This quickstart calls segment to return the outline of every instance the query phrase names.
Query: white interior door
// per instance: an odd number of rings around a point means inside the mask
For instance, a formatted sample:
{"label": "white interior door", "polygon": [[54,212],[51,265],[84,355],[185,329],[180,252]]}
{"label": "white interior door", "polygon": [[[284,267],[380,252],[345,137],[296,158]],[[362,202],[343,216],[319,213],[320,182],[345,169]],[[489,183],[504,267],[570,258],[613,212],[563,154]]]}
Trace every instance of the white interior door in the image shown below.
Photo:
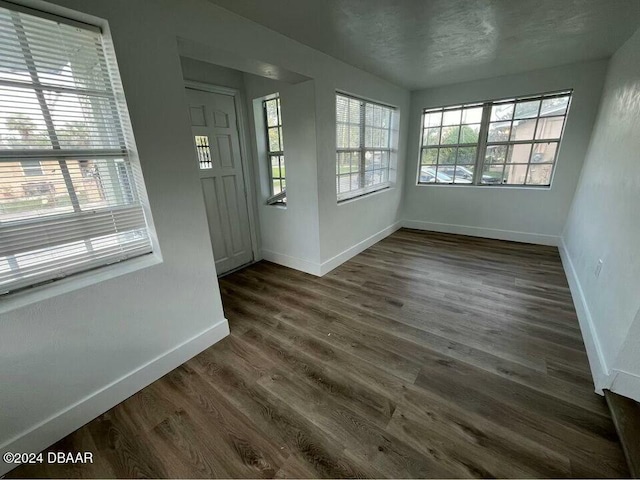
{"label": "white interior door", "polygon": [[239,138],[235,100],[233,95],[208,92],[186,88],[195,147],[198,155],[200,177],[206,208],[217,273],[219,275],[251,262],[253,257],[250,228]]}

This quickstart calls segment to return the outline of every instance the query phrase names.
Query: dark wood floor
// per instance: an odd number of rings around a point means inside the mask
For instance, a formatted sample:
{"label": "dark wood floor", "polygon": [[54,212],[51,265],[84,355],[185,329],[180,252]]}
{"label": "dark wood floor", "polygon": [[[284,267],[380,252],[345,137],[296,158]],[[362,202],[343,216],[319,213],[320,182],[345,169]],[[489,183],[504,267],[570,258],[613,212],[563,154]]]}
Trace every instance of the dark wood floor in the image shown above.
{"label": "dark wood floor", "polygon": [[593,392],[588,363],[568,287],[556,248],[438,234],[400,230],[320,279],[264,261],[220,280],[225,310],[233,334],[53,446],[52,450],[95,452],[96,464],[79,467],[21,467],[9,476],[94,477],[477,477],[623,477],[629,474],[605,401]]}

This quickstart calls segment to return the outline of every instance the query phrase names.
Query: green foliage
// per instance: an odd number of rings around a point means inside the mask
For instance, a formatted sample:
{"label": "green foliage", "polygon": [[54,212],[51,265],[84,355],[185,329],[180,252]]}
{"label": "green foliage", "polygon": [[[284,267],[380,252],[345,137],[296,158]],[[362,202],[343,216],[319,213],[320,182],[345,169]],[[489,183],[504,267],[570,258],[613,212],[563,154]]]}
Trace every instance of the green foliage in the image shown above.
{"label": "green foliage", "polygon": [[461,128],[451,128],[447,129],[447,127],[443,128],[443,133],[441,141],[443,145],[449,144],[466,143],[477,143],[479,138],[479,131],[467,125],[462,125]]}

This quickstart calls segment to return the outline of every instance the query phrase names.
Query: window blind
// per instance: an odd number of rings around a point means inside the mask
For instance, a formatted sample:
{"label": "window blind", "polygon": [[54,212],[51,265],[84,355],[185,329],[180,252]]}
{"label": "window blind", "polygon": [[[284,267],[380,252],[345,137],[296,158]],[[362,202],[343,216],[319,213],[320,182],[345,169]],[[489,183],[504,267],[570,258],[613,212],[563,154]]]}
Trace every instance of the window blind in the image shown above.
{"label": "window blind", "polygon": [[0,5],[0,295],[19,289],[151,252],[152,248],[145,215],[141,172],[128,147],[131,137],[114,61],[98,29],[47,16],[43,17],[21,8],[16,11],[3,1]]}
{"label": "window blind", "polygon": [[336,169],[336,185],[338,202],[344,200],[364,195],[368,193],[390,187],[389,175],[391,152],[392,121],[394,113],[393,108],[337,93],[336,98],[336,138],[337,142]]}

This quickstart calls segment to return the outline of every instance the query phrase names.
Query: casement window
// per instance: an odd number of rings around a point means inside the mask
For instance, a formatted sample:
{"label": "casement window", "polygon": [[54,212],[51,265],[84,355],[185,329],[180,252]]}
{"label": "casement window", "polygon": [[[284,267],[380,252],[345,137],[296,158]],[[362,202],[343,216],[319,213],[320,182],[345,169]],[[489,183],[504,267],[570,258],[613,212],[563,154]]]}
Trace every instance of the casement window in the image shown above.
{"label": "casement window", "polygon": [[336,94],[336,135],[337,145],[336,168],[336,184],[338,201],[354,198],[368,193],[390,187],[389,173],[391,158],[392,125],[394,113],[394,109],[388,106],[378,104],[342,94]]}
{"label": "casement window", "polygon": [[282,131],[282,121],[279,95],[262,101],[265,124],[266,146],[268,166],[271,194],[267,201],[268,204],[286,204],[286,185],[283,138]]}
{"label": "casement window", "polygon": [[491,186],[512,185],[534,187],[550,187],[571,98],[571,90],[554,93],[503,100],[428,109],[423,110],[422,127],[422,138],[418,184],[445,184]]}
{"label": "casement window", "polygon": [[152,252],[152,246],[145,212],[144,187],[132,145],[132,137],[113,55],[98,28],[73,21],[0,3],[0,295]]}

